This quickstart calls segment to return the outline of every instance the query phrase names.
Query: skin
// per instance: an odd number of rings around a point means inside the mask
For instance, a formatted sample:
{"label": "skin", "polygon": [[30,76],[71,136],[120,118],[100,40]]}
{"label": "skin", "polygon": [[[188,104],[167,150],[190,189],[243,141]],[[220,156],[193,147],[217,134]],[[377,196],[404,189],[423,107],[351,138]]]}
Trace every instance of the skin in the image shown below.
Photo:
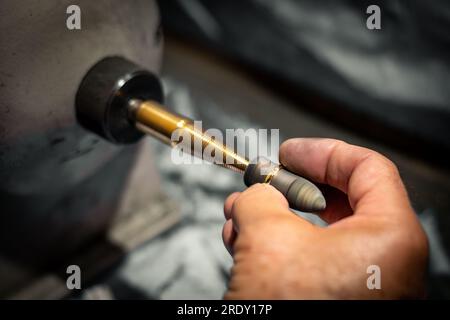
{"label": "skin", "polygon": [[[412,208],[397,168],[393,162],[375,151],[330,139],[291,139],[282,144],[280,151],[280,162],[290,170],[325,186],[324,190],[328,208],[318,216],[330,224],[326,227],[315,226],[290,211],[286,199],[272,186],[265,184],[254,185],[241,193],[233,193],[227,199],[224,206],[226,221],[223,228],[224,244],[235,259],[228,290],[225,299],[391,299],[424,297],[424,281],[428,256],[428,245],[427,238]],[[379,265],[381,272],[381,289],[368,290],[367,279],[373,273],[366,273],[369,265]]]}

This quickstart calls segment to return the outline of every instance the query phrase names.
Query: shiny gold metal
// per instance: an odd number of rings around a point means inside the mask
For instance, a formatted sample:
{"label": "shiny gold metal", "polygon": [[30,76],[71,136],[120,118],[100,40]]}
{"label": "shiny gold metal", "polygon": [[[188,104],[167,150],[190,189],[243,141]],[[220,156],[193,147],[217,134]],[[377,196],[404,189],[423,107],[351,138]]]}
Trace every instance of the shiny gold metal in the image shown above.
{"label": "shiny gold metal", "polygon": [[270,183],[273,177],[277,174],[280,169],[281,171],[281,166],[279,166],[275,167],[272,171],[273,172],[268,173],[264,180],[264,183]]}
{"label": "shiny gold metal", "polygon": [[[181,147],[181,150],[189,153],[202,159],[234,170],[244,174],[244,182],[248,186],[258,183],[266,183],[270,184],[280,191],[287,199],[291,208],[308,212],[314,212],[324,210],[326,206],[326,202],[320,190],[311,182],[286,170],[281,166],[268,160],[258,159],[256,163],[250,164],[248,160],[226,146],[221,141],[217,141],[197,127],[192,120],[180,115],[171,112],[156,102],[152,101],[131,100],[128,105],[129,120],[133,122],[137,128],[143,132],[154,136],[173,147]],[[270,172],[262,172],[270,168]]]}
{"label": "shiny gold metal", "polygon": [[[248,159],[240,156],[235,151],[230,149],[221,142],[216,140],[194,126],[194,122],[190,119],[171,112],[156,102],[150,101],[131,100],[129,104],[129,116],[131,120],[135,122],[136,128],[143,132],[154,136],[165,143],[173,147],[178,146],[181,142],[190,147],[183,150],[189,149],[190,154],[218,165],[243,173],[246,169],[249,163]],[[189,141],[185,141],[186,136]]]}

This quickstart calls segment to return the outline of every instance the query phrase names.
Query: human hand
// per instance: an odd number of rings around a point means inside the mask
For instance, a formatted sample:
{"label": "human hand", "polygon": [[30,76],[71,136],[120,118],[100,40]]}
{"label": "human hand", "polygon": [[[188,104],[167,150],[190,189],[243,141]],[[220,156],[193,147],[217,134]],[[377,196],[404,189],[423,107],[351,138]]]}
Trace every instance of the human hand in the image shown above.
{"label": "human hand", "polygon": [[[241,193],[232,193],[225,202],[224,211],[227,220],[223,229],[224,242],[234,259],[228,291],[224,298],[233,299],[333,299],[412,298],[423,297],[428,250],[427,238],[410,204],[406,191],[396,167],[390,160],[372,150],[347,144],[341,141],[328,139],[291,139],[282,144],[280,151],[280,162],[289,170],[306,177],[318,183],[332,186],[324,189],[328,208],[318,215],[330,224],[326,227],[319,227],[292,213],[285,198],[272,186],[265,184],[254,185]],[[367,268],[372,265],[379,266],[381,273],[381,289],[369,290],[367,284],[368,277]]]}

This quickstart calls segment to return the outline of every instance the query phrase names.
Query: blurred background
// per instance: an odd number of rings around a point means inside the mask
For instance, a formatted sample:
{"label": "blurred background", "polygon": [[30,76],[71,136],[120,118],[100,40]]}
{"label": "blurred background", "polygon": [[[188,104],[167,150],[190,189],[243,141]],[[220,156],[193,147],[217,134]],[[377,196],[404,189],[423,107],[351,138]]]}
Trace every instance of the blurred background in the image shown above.
{"label": "blurred background", "polygon": [[[162,70],[168,105],[213,128],[279,128],[282,140],[292,137],[331,137],[377,150],[392,159],[398,166],[408,189],[414,207],[429,237],[431,247],[429,289],[429,298],[450,298],[450,185],[449,160],[450,140],[450,7],[449,1],[376,1],[382,9],[382,30],[367,30],[365,10],[373,1],[253,0],[237,1],[165,0],[159,2],[165,36],[164,60]],[[167,161],[170,150],[149,140],[155,150],[157,166],[162,174],[162,186],[181,207],[182,223],[134,253],[106,282],[87,291],[88,296],[103,291],[105,284],[116,297],[124,297],[122,287],[126,287],[139,297],[168,298],[222,298],[232,261],[221,242],[222,204],[227,194],[243,188],[240,177],[223,169],[209,166],[178,167]],[[316,218],[307,216],[316,223],[322,223]]]}

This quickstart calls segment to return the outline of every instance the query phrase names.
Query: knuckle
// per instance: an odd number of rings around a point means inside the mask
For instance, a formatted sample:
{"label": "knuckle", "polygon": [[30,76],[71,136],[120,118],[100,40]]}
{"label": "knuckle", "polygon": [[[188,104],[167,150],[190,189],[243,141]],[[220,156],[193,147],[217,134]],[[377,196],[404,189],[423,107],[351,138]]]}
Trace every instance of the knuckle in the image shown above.
{"label": "knuckle", "polygon": [[234,201],[239,197],[240,193],[236,192],[235,192],[231,194],[226,198],[225,202],[225,206],[229,205],[230,204]]}
{"label": "knuckle", "polygon": [[[233,212],[240,211],[240,210],[245,202],[245,195],[241,195],[235,200],[232,206],[232,210]],[[244,197],[244,201],[243,199]]]}
{"label": "knuckle", "polygon": [[382,154],[378,152],[373,150],[367,149],[367,153],[363,158],[370,162],[373,162],[375,166],[379,168],[383,172],[390,176],[399,176],[399,171],[397,166],[393,161]]}
{"label": "knuckle", "polygon": [[344,146],[349,144],[346,141],[338,139],[325,138],[325,139],[321,140],[329,144],[334,144],[336,146]]}
{"label": "knuckle", "polygon": [[328,145],[330,149],[336,149],[345,148],[349,146],[349,145],[346,141],[337,139],[325,138],[324,139],[320,140],[326,144],[324,145]]}
{"label": "knuckle", "polygon": [[392,174],[398,174],[398,168],[396,164],[390,159],[381,154],[377,153],[380,158],[380,160],[384,165],[388,172]]}

